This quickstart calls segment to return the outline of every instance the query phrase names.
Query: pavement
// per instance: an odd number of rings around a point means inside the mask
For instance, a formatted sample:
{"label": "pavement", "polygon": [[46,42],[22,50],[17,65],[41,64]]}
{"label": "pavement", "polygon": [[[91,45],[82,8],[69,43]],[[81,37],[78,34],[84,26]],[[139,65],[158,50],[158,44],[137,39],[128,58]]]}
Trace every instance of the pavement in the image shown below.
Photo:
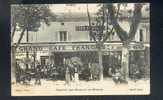
{"label": "pavement", "polygon": [[41,85],[35,85],[34,82],[36,81],[32,80],[31,81],[30,85],[14,84],[12,84],[11,89],[12,87],[11,94],[13,96],[52,96],[71,95],[149,95],[150,93],[150,80],[148,79],[144,79],[136,81],[138,82],[131,81],[133,80],[128,80],[128,84],[115,84],[111,78],[104,78],[104,80],[100,81],[83,81],[79,80],[78,82],[72,82],[72,81],[68,84],[67,85],[65,81],[58,80],[56,81],[42,79],[41,81]]}

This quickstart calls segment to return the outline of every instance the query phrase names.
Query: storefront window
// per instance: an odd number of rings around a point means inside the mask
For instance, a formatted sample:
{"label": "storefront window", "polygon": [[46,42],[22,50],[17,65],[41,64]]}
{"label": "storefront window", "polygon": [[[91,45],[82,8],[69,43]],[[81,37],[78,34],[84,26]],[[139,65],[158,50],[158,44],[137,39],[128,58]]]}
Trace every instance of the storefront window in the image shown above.
{"label": "storefront window", "polygon": [[145,59],[144,55],[145,57],[144,51],[130,51],[129,67],[129,72],[130,78],[133,78],[134,75],[136,70],[139,72],[139,78],[143,78],[145,74]]}

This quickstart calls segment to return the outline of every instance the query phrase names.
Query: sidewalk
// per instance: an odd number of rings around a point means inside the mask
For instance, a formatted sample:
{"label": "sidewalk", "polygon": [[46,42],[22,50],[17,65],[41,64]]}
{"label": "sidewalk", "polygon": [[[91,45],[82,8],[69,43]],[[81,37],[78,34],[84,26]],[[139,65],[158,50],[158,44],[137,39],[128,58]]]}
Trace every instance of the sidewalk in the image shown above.
{"label": "sidewalk", "polygon": [[38,96],[45,95],[43,96],[66,95],[126,95],[126,94],[128,95],[133,94],[131,95],[144,94],[149,94],[150,90],[150,81],[148,80],[140,80],[136,82],[130,80],[129,79],[128,84],[116,84],[111,80],[113,79],[105,79],[102,81],[86,81],[72,82],[71,81],[69,85],[65,84],[65,81],[53,81],[41,80],[42,85],[34,85],[34,80],[31,81],[31,85],[26,85],[28,86],[17,84],[12,85],[12,95],[21,96],[28,96],[32,95],[34,96]]}

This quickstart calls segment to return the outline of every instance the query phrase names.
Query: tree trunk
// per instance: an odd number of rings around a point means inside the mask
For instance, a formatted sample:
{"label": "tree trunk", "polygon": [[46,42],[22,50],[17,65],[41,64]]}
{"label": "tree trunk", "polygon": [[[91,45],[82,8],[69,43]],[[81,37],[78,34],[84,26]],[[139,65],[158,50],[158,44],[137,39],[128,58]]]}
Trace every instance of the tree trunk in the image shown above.
{"label": "tree trunk", "polygon": [[122,75],[125,81],[126,79],[126,82],[129,75],[129,51],[127,47],[125,46],[123,46],[122,49],[122,54],[121,65],[121,69]]}
{"label": "tree trunk", "polygon": [[16,25],[14,25],[11,35],[11,42],[13,42],[13,38],[15,34],[16,29]]}
{"label": "tree trunk", "polygon": [[89,24],[89,32],[90,40],[94,39],[92,40],[96,41],[96,39],[92,31],[91,18],[88,7],[88,3],[87,5],[87,13]]}
{"label": "tree trunk", "polygon": [[36,68],[36,61],[37,53],[38,52],[34,51],[34,68]]}
{"label": "tree trunk", "polygon": [[16,49],[19,45],[24,35],[26,29],[24,28],[20,35],[18,42],[16,43],[16,47],[15,47]]}
{"label": "tree trunk", "polygon": [[16,81],[16,60],[15,51],[15,47],[11,47],[11,83],[15,83]]}
{"label": "tree trunk", "polygon": [[[16,49],[20,43],[24,35],[26,29],[24,28],[21,33],[18,42],[16,43],[16,46],[11,46],[11,82],[14,83],[16,82]],[[11,35],[14,36],[14,34]],[[13,37],[12,37],[12,40],[13,40]],[[13,41],[10,41],[13,42]],[[15,32],[14,33],[15,33]],[[11,44],[12,44],[12,43]]]}
{"label": "tree trunk", "polygon": [[[28,29],[27,27],[26,39],[27,44],[29,41],[29,36]],[[30,52],[26,51],[26,58],[29,59],[29,53]],[[28,70],[29,69],[29,65],[27,63],[26,65],[26,69]]]}
{"label": "tree trunk", "polygon": [[98,50],[99,60],[100,72],[100,79],[102,82],[103,78],[103,67],[102,56],[102,52],[100,47]]}

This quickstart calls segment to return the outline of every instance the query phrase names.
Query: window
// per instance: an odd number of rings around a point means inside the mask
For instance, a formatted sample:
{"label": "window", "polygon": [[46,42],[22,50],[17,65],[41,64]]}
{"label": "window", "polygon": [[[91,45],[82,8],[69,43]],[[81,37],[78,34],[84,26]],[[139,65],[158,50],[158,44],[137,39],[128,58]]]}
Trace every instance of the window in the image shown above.
{"label": "window", "polygon": [[67,32],[65,31],[60,31],[59,36],[60,34],[60,41],[67,41]]}
{"label": "window", "polygon": [[141,28],[139,31],[140,36],[139,41],[143,41],[143,30]]}
{"label": "window", "polygon": [[41,56],[40,60],[41,58],[41,65],[46,65],[48,61],[49,57],[50,56]]}
{"label": "window", "polygon": [[61,25],[64,25],[64,22],[61,22]]}

